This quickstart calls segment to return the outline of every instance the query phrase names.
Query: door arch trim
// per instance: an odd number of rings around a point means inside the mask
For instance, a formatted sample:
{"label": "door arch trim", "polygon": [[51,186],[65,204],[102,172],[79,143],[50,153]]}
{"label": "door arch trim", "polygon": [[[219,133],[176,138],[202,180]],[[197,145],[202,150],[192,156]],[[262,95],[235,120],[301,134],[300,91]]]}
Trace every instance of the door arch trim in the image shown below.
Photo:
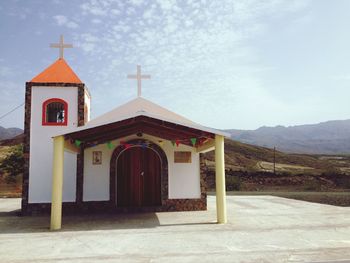
{"label": "door arch trim", "polygon": [[[136,145],[139,147],[143,145],[147,145],[147,147],[154,151],[159,156],[161,164],[161,201],[161,205],[165,205],[168,198],[168,161],[165,153],[161,147],[149,140],[141,139],[133,139],[126,142],[126,144]],[[110,197],[109,202],[116,206],[116,180],[117,160],[121,153],[126,150],[124,145],[120,145],[115,148],[112,154],[110,162]]]}

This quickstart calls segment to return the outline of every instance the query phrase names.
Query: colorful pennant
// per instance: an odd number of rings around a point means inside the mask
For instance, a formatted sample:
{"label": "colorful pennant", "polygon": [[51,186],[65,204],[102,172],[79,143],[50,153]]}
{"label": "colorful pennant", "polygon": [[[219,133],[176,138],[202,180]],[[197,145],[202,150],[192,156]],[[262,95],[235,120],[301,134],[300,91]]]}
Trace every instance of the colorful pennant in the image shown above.
{"label": "colorful pennant", "polygon": [[[174,148],[175,146],[179,148],[180,143],[187,144],[188,146],[189,142],[194,147],[197,145],[202,145],[209,139],[207,138],[202,138],[204,137],[199,138],[191,137],[193,138],[185,139],[178,139],[172,140],[170,141]],[[146,141],[146,142],[141,141],[137,141],[133,143],[127,143],[126,141],[122,140],[121,140],[119,144],[123,146],[127,149],[135,145],[141,146],[143,148],[149,147],[150,143],[151,142]],[[106,144],[108,148],[109,149],[113,149],[115,145],[113,145],[113,143],[107,140]],[[164,141],[162,140],[158,140],[158,144],[162,146],[164,145]],[[82,142],[76,139],[75,143],[78,147]],[[96,145],[92,144],[91,147],[95,146]]]}
{"label": "colorful pennant", "polygon": [[190,139],[193,146],[195,146],[197,141],[197,139],[196,138],[192,138]]}
{"label": "colorful pennant", "polygon": [[129,148],[133,145],[125,143],[124,145],[127,150]]}
{"label": "colorful pennant", "polygon": [[108,149],[112,150],[110,149],[113,149],[114,145],[111,143],[113,142],[107,141],[107,144],[106,142]]}

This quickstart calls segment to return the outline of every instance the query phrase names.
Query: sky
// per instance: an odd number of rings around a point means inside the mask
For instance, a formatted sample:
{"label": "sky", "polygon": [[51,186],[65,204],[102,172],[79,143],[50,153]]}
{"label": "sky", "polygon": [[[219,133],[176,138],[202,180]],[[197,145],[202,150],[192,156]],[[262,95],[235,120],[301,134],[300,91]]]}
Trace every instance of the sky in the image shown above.
{"label": "sky", "polygon": [[[83,1],[14,0],[0,2],[0,116],[24,102],[25,83],[41,72],[58,58],[58,50],[50,48],[49,43],[58,43],[59,37],[63,33],[66,43],[73,44],[74,48],[65,50],[65,59],[79,77],[88,87],[92,96],[92,119],[135,98],[137,94],[136,81],[125,78],[129,74],[135,74],[137,64],[142,65],[142,73],[151,75],[151,79],[142,81],[142,96],[156,103],[203,125],[219,129],[255,129],[262,126],[297,125],[350,118],[350,0],[225,0],[216,1],[198,0],[161,0],[153,1],[89,0]],[[24,108],[22,107],[0,120],[0,126],[23,128]]]}

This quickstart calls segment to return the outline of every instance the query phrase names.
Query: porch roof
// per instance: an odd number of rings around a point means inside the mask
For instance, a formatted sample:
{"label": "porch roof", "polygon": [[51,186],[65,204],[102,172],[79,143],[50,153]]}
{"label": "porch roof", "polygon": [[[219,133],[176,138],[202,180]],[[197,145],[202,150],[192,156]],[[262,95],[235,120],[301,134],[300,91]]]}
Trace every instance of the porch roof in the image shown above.
{"label": "porch roof", "polygon": [[124,137],[133,134],[140,133],[144,133],[168,140],[181,140],[181,143],[191,145],[190,138],[214,138],[216,134],[227,137],[230,135],[222,131],[206,127],[193,122],[183,117],[142,98],[137,98],[89,122],[84,126],[71,129],[62,134],[58,134],[55,136],[64,135],[66,139],[80,140],[83,142],[93,142],[102,143],[106,141]]}

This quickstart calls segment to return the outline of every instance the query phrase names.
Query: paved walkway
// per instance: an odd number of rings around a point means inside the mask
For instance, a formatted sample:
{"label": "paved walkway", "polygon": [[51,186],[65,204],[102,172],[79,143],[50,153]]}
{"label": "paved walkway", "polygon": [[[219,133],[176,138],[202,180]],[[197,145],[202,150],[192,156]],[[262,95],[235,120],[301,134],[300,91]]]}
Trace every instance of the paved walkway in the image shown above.
{"label": "paved walkway", "polygon": [[13,210],[18,209],[20,205],[20,199],[0,199],[0,262],[275,262],[350,262],[350,208],[330,206],[269,196],[228,196],[227,204],[229,223],[225,225],[215,225],[215,197],[208,197],[208,212],[183,212],[136,214],[126,215],[67,216],[63,220],[63,230],[58,232],[48,232],[49,216],[26,217],[17,217]]}

